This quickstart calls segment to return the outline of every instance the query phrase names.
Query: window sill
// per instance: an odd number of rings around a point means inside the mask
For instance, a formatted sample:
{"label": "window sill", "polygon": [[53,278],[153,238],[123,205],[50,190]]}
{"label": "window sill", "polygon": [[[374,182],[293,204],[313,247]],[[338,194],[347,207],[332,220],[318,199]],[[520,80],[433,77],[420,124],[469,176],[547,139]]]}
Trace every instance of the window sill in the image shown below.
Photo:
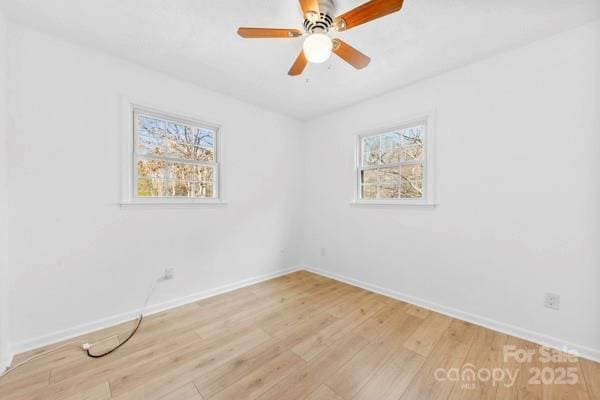
{"label": "window sill", "polygon": [[139,201],[123,202],[119,203],[121,208],[195,208],[202,207],[221,206],[225,206],[228,204],[226,201],[218,200],[209,200],[205,201],[181,202],[155,201]]}
{"label": "window sill", "polygon": [[391,200],[355,200],[350,202],[350,206],[419,206],[434,207],[438,204],[430,201],[419,201],[409,200],[405,201]]}

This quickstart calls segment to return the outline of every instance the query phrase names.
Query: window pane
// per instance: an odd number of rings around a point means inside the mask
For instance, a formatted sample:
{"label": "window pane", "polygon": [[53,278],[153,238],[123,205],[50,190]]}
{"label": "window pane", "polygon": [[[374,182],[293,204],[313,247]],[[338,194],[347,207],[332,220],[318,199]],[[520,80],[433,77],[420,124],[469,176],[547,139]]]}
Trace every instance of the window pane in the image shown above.
{"label": "window pane", "polygon": [[171,141],[179,142],[184,143],[190,143],[192,142],[186,139],[186,126],[170,122],[167,125],[167,138]]}
{"label": "window pane", "polygon": [[193,184],[192,188],[194,197],[207,198],[211,198],[215,197],[214,188],[214,183],[212,182],[204,182],[200,183],[198,182]]}
{"label": "window pane", "polygon": [[158,139],[164,138],[165,134],[165,129],[166,125],[165,121],[149,117],[142,115],[138,115],[138,134],[147,136],[154,137]]}
{"label": "window pane", "polygon": [[166,153],[166,149],[162,141],[150,136],[142,135],[138,135],[137,140],[136,153],[143,155],[148,155],[161,156]]}
{"label": "window pane", "polygon": [[401,131],[402,138],[401,143],[402,148],[401,161],[412,161],[421,160],[423,157],[424,150],[423,144],[423,140],[425,132],[425,127],[422,125],[414,127],[408,128]]}
{"label": "window pane", "polygon": [[202,161],[214,161],[214,149],[209,149],[189,144],[185,144],[169,140],[168,139],[167,144],[167,153],[169,157],[191,160]]}
{"label": "window pane", "polygon": [[167,177],[167,172],[166,168],[167,164],[166,161],[160,160],[138,160],[137,165],[137,173],[139,177],[146,178],[163,178]]}
{"label": "window pane", "polygon": [[164,141],[165,133],[165,122],[161,120],[142,115],[138,115],[137,147],[136,150],[138,154],[159,156],[165,154],[165,145]]}
{"label": "window pane", "polygon": [[381,161],[383,164],[391,164],[400,162],[401,148],[393,148],[389,149],[384,149],[382,150]]}
{"label": "window pane", "polygon": [[422,159],[423,155],[423,146],[421,145],[413,145],[409,146],[403,146],[402,149],[401,157],[401,161],[418,161]]}
{"label": "window pane", "polygon": [[425,131],[425,127],[422,125],[417,126],[404,129],[400,132],[401,136],[401,145],[403,146],[418,145],[422,145]]}
{"label": "window pane", "polygon": [[177,181],[171,181],[169,184],[170,192],[170,196],[175,197],[203,198],[214,198],[214,182],[195,182],[183,181],[179,180]]}
{"label": "window pane", "polygon": [[171,122],[167,122],[167,135],[170,140],[179,143],[208,148],[214,148],[214,132],[210,130]]}
{"label": "window pane", "polygon": [[169,180],[154,178],[138,178],[137,195],[141,197],[177,197],[200,198],[214,198],[214,182],[191,182],[183,180]]}
{"label": "window pane", "polygon": [[377,185],[364,185],[362,186],[361,197],[363,199],[376,199],[377,197]]}
{"label": "window pane", "polygon": [[400,168],[398,167],[394,167],[390,168],[382,168],[378,170],[379,172],[379,183],[387,183],[392,182],[396,184],[400,183],[399,182]]}
{"label": "window pane", "polygon": [[214,148],[215,142],[215,133],[212,131],[204,129],[196,128],[194,128],[196,133],[195,133],[197,140],[198,146],[199,146],[207,148]]}
{"label": "window pane", "polygon": [[399,190],[399,185],[397,184],[384,184],[379,187],[379,196],[383,199],[398,198]]}
{"label": "window pane", "polygon": [[169,122],[139,114],[138,117],[138,125],[136,153],[143,155],[147,155],[162,156],[185,159],[210,162],[215,160],[215,132],[209,129],[200,128],[172,122]]}
{"label": "window pane", "polygon": [[183,180],[176,180],[170,181],[168,183],[169,192],[169,196],[174,197],[192,197],[192,189],[193,183]]}
{"label": "window pane", "polygon": [[381,136],[371,136],[362,139],[362,157],[364,165],[378,165],[380,158],[380,142]]}
{"label": "window pane", "polygon": [[375,168],[370,170],[365,170],[361,171],[361,183],[369,183],[376,184],[377,182],[378,176],[378,172]]}
{"label": "window pane", "polygon": [[406,165],[401,167],[401,198],[421,198],[423,195],[423,166],[419,164],[417,165]]}
{"label": "window pane", "polygon": [[167,168],[167,178],[176,180],[197,181],[213,181],[214,169],[212,166],[206,166],[183,163],[169,162]]}
{"label": "window pane", "polygon": [[382,140],[381,147],[384,149],[388,149],[400,147],[401,143],[401,134],[398,132],[392,132],[382,135]]}
{"label": "window pane", "polygon": [[166,145],[168,154],[170,157],[202,161],[214,161],[214,132],[207,130],[178,124],[171,122],[167,122],[167,130]]}
{"label": "window pane", "polygon": [[164,197],[168,195],[168,189],[166,183],[163,179],[151,178],[138,178],[137,195],[141,197]]}

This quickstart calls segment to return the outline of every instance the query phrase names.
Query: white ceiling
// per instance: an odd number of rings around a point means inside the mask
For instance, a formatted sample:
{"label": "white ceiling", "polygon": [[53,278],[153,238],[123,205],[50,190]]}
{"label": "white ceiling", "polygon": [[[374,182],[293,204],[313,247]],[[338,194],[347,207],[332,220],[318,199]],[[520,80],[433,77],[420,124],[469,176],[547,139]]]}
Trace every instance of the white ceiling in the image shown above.
{"label": "white ceiling", "polygon": [[[258,104],[300,119],[308,119],[488,56],[585,23],[600,17],[600,0],[405,0],[404,8],[400,12],[340,34],[343,39],[373,58],[366,70],[357,71],[336,57],[324,64],[310,65],[301,77],[288,77],[287,72],[301,48],[302,39],[247,40],[236,36],[237,26],[301,28],[301,12],[295,0],[0,0],[9,18],[113,54],[246,101]],[[336,0],[341,13],[360,4],[365,0]]]}

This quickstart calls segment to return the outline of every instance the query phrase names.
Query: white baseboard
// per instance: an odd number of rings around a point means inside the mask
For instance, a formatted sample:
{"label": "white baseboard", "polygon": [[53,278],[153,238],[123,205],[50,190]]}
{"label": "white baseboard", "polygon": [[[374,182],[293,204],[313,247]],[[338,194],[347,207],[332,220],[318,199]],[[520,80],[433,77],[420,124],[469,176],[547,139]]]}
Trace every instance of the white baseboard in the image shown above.
{"label": "white baseboard", "polygon": [[581,357],[598,362],[600,362],[600,350],[591,348],[533,331],[453,308],[376,285],[316,268],[304,266],[300,268],[307,271],[330,278],[377,293],[424,308],[461,320],[485,327],[500,332],[526,340],[551,348],[563,351],[564,349],[576,350]]}
{"label": "white baseboard", "polygon": [[[140,309],[136,309],[111,317],[94,321],[63,330],[44,335],[36,338],[13,343],[11,347],[12,351],[11,360],[14,355],[70,339],[125,322],[135,319],[140,313]],[[207,298],[235,290],[297,271],[299,268],[293,267],[261,275],[218,287],[171,300],[158,304],[148,306],[144,315],[150,315]]]}
{"label": "white baseboard", "polygon": [[8,352],[7,354],[0,359],[0,373],[8,368],[12,364],[12,360],[14,355],[12,352]]}

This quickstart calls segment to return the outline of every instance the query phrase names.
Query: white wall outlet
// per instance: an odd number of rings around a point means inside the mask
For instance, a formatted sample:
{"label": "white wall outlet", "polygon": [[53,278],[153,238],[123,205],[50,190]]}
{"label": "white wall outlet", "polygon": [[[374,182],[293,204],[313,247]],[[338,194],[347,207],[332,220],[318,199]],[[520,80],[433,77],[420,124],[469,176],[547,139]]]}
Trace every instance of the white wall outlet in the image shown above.
{"label": "white wall outlet", "polygon": [[560,308],[560,295],[558,294],[550,293],[546,293],[545,295],[544,306],[551,309],[555,310],[559,310]]}
{"label": "white wall outlet", "polygon": [[325,256],[327,255],[327,251],[326,248],[321,248],[320,251],[320,255],[324,257]]}
{"label": "white wall outlet", "polygon": [[175,268],[173,267],[168,267],[166,268],[165,269],[163,279],[165,280],[169,280],[174,278],[175,272]]}

